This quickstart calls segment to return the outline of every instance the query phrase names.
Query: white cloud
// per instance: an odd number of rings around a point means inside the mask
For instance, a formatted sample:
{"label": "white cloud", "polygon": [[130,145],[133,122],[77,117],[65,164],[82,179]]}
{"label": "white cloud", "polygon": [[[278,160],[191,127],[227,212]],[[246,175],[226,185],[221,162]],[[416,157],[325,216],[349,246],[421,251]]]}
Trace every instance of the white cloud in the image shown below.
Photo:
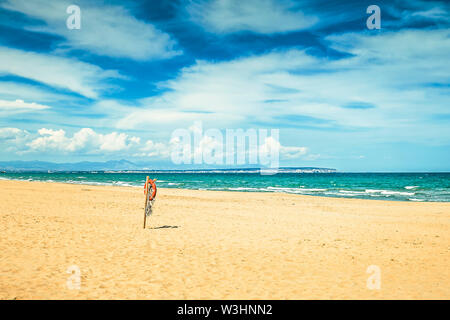
{"label": "white cloud", "polygon": [[33,102],[29,103],[25,102],[22,100],[16,99],[18,100],[12,101],[4,100],[0,100],[0,113],[4,111],[4,112],[9,113],[18,113],[42,110],[50,108],[49,106],[45,105],[38,104]]}
{"label": "white cloud", "polygon": [[128,114],[121,119],[118,120],[117,125],[118,128],[127,129],[139,127],[149,127],[155,130],[160,130],[169,126],[173,128],[178,126],[182,126],[186,123],[192,122],[199,119],[208,118],[207,114],[192,112],[186,113],[179,110],[174,110],[166,109],[161,105],[154,109],[152,108],[128,110]]}
{"label": "white cloud", "polygon": [[170,157],[171,149],[171,143],[167,144],[159,142],[155,142],[151,140],[147,140],[142,148],[140,148],[138,153],[134,154],[135,157],[165,158],[169,158]]}
{"label": "white cloud", "polygon": [[412,12],[411,16],[415,17],[417,16],[435,20],[438,19],[443,19],[448,20],[448,14],[444,9],[435,7],[430,9],[423,11]]}
{"label": "white cloud", "polygon": [[[158,97],[142,100],[140,108],[132,110],[127,116],[117,122],[117,126],[122,129],[149,126],[153,128],[182,127],[189,123],[199,120],[207,122],[214,121],[215,127],[226,127],[233,123],[237,124],[248,120],[248,116],[258,119],[265,116],[260,110],[264,100],[273,99],[276,90],[266,84],[265,77],[276,72],[285,72],[302,68],[309,70],[316,61],[316,59],[307,55],[303,51],[294,50],[284,53],[275,52],[265,55],[238,59],[229,62],[213,63],[198,61],[195,65],[183,69],[181,74],[178,78],[160,84],[161,88],[168,89],[166,93]],[[266,119],[270,119],[270,115],[267,115]]]}
{"label": "white cloud", "polygon": [[308,152],[308,148],[304,147],[288,146],[283,146],[278,140],[271,136],[265,138],[263,143],[258,147],[258,152],[261,154],[267,155],[271,153],[275,153],[279,155],[280,159],[285,160],[298,159],[304,157]]}
{"label": "white cloud", "polygon": [[297,147],[281,146],[280,149],[280,153],[282,158],[289,159],[293,159],[302,157],[306,155],[308,151],[308,148],[304,147]]}
{"label": "white cloud", "polygon": [[450,30],[406,30],[394,32],[356,34],[352,33],[330,36],[325,39],[334,49],[349,53],[348,57],[336,60],[312,56],[301,50],[276,51],[266,54],[217,63],[201,61],[190,67],[184,68],[177,78],[160,84],[161,88],[167,89],[162,95],[142,101],[142,105],[116,124],[121,128],[132,128],[149,127],[167,130],[168,126],[175,128],[201,119],[207,124],[213,123],[215,127],[222,128],[249,127],[254,123],[259,126],[329,129],[359,130],[366,129],[377,130],[377,135],[371,135],[370,139],[393,139],[414,141],[441,138],[441,143],[445,142],[445,135],[435,134],[442,130],[449,132],[444,122],[440,124],[428,122],[435,114],[447,114],[450,101],[445,84],[448,84],[450,45]]}
{"label": "white cloud", "polygon": [[248,0],[244,1],[236,0],[219,0],[207,1],[201,0],[199,1],[192,1],[186,9],[194,21],[204,26],[207,31],[222,33],[229,33],[239,31],[250,31],[258,33],[276,33],[293,31],[306,29],[318,22],[318,17],[307,15],[298,8],[298,4],[290,0]]}
{"label": "white cloud", "polygon": [[[194,164],[196,159],[200,159],[201,164],[226,164],[231,158],[233,162],[237,154],[249,160],[253,155],[254,159],[271,154],[279,155],[282,160],[301,159],[306,159],[309,155],[307,148],[303,147],[287,146],[282,145],[272,136],[266,137],[262,144],[249,144],[241,146],[238,142],[233,150],[226,149],[225,136],[216,128],[213,135],[211,130],[203,131],[194,125],[187,130],[192,137],[191,141],[181,141],[178,137],[173,137],[168,141],[157,142],[149,139],[142,145],[140,137],[128,135],[124,133],[113,132],[106,134],[100,134],[89,128],[83,128],[76,132],[72,136],[68,136],[65,130],[61,129],[56,130],[52,129],[42,128],[35,133],[17,128],[8,127],[0,128],[0,147],[9,152],[13,152],[20,155],[27,154],[76,154],[80,155],[107,154],[122,154],[130,157],[146,159],[161,159],[168,160],[176,150],[182,150],[185,145],[190,151],[188,156]],[[199,134],[199,142],[194,139],[193,134]],[[220,162],[210,162],[218,157]]]}
{"label": "white cloud", "polygon": [[30,52],[4,47],[0,47],[0,74],[9,74],[30,79],[54,87],[66,89],[80,94],[87,97],[96,98],[101,91],[110,87],[104,83],[107,79],[116,78],[123,78],[118,72],[111,70],[104,70],[97,66],[72,59],[38,53]]}
{"label": "white cloud", "polygon": [[22,130],[17,128],[6,127],[4,128],[0,128],[0,140],[14,140],[21,137],[28,135],[28,133],[26,130]]}
{"label": "white cloud", "polygon": [[62,49],[66,48],[87,50],[98,55],[140,60],[169,58],[182,53],[174,49],[176,43],[168,34],[158,29],[153,25],[137,19],[122,6],[100,5],[87,1],[79,1],[75,3],[81,8],[81,30],[69,30],[66,26],[66,19],[70,16],[66,12],[67,6],[74,4],[70,1],[52,1],[36,0],[32,1],[22,0],[10,0],[0,5],[4,8],[22,13],[45,22],[45,26],[30,26],[26,28],[32,31],[52,33],[63,37],[67,40],[60,45]]}
{"label": "white cloud", "polygon": [[[0,81],[0,97],[6,100],[15,100],[19,96],[22,100],[31,101],[37,101],[41,103],[45,103],[59,101],[67,101],[70,97],[62,94],[54,93],[35,85],[31,85],[27,84],[14,82],[10,81]],[[74,99],[71,96],[70,99]]]}
{"label": "white cloud", "polygon": [[2,150],[10,153],[19,152],[24,149],[26,144],[30,137],[30,133],[26,130],[15,128],[9,127],[0,128],[0,146]]}
{"label": "white cloud", "polygon": [[39,137],[26,144],[32,151],[56,151],[71,152],[82,151],[86,153],[113,152],[125,150],[140,142],[140,139],[136,137],[131,137],[124,133],[113,132],[108,134],[100,134],[89,128],[84,128],[75,133],[72,137],[66,136],[66,132],[63,129],[55,130],[43,128],[39,130],[38,129]]}
{"label": "white cloud", "polygon": [[411,0],[406,3],[400,0],[397,0],[382,8],[391,15],[397,19],[394,21],[389,20],[384,23],[385,26],[406,26],[413,23],[430,22],[437,24],[450,24],[450,19],[448,11],[450,7],[448,4],[449,3],[425,0]]}

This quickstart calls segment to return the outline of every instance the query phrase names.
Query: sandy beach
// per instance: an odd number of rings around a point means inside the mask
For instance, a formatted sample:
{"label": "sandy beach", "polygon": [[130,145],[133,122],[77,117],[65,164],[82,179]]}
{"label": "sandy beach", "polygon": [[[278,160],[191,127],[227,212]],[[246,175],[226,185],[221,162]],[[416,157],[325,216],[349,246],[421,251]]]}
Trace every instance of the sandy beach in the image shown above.
{"label": "sandy beach", "polygon": [[[147,229],[142,228],[144,199],[143,188],[79,185],[1,180],[0,185],[0,299],[450,299],[450,203],[421,203],[329,198],[272,193],[255,193],[158,189],[157,201]],[[379,266],[381,273],[381,288],[372,290],[367,287],[367,279],[372,275],[366,272],[370,265]],[[73,265],[79,267],[81,279],[80,289],[68,288],[68,268]]]}

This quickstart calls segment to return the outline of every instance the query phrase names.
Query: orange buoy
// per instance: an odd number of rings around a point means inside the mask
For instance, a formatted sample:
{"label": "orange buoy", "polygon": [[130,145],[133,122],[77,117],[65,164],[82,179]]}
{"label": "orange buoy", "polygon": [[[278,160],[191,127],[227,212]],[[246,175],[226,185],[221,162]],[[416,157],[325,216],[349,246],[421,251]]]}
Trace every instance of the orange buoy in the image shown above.
{"label": "orange buoy", "polygon": [[152,188],[152,193],[149,198],[149,201],[152,201],[156,196],[157,190],[156,183],[155,185],[156,178],[155,180],[149,179],[149,182]]}
{"label": "orange buoy", "polygon": [[156,197],[157,189],[156,185],[155,183],[156,179],[153,180],[148,178],[146,181],[144,188],[144,194],[146,194],[148,190],[148,184],[150,184],[152,188],[152,193],[148,199],[150,201],[151,201]]}

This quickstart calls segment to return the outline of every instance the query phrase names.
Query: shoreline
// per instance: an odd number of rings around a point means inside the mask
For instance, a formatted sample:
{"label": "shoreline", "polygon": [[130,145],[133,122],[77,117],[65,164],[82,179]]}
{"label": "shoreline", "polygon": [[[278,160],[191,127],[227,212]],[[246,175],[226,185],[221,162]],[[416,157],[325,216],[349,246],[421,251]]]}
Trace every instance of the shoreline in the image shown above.
{"label": "shoreline", "polygon": [[[159,190],[147,230],[142,228],[144,199],[143,188],[87,185],[0,180],[0,249],[2,253],[0,264],[0,299],[7,299],[450,299],[450,203],[383,201],[368,201],[364,199],[345,199],[277,193],[211,191],[165,188]],[[368,268],[374,265],[381,269],[381,288],[374,290],[367,288]],[[80,268],[80,290],[68,290],[67,283],[70,276],[67,271],[72,265]]]}
{"label": "shoreline", "polygon": [[[281,194],[298,196],[303,197],[309,197],[331,199],[351,199],[358,200],[381,201],[390,202],[413,203],[438,203],[436,204],[445,203],[450,203],[450,201],[424,201],[393,199],[384,199],[357,197],[341,196],[337,196],[329,195],[331,196],[320,195],[302,194],[285,192],[281,191],[253,191],[231,190],[217,190],[197,189],[181,188],[175,187],[171,188],[163,187],[158,187],[158,190],[168,189],[169,190],[173,189],[178,190],[204,191],[219,192],[235,192],[240,193],[273,194]],[[104,187],[112,187],[135,188],[141,188],[141,186],[125,185],[112,184],[89,182],[74,182],[52,181],[39,180],[19,179],[15,179],[5,178],[0,176],[0,181],[34,182],[41,183],[51,183],[69,185],[81,185]],[[142,190],[144,185],[144,180],[142,184]]]}

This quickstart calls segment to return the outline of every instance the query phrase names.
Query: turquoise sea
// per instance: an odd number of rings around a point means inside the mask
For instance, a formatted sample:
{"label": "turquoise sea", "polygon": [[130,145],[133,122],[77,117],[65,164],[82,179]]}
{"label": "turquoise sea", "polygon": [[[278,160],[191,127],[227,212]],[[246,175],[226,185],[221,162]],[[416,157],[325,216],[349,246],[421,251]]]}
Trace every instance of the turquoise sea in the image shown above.
{"label": "turquoise sea", "polygon": [[280,173],[273,175],[261,175],[257,172],[244,172],[232,171],[198,172],[187,171],[183,172],[166,172],[162,171],[142,172],[37,172],[12,172],[0,173],[0,179],[26,180],[96,185],[131,186],[142,187],[147,175],[153,178],[157,178],[157,186],[165,188],[177,188],[203,190],[239,191],[250,192],[278,192],[296,194],[346,198],[357,198],[370,199],[425,202],[429,201],[444,202],[450,202],[450,173]]}

